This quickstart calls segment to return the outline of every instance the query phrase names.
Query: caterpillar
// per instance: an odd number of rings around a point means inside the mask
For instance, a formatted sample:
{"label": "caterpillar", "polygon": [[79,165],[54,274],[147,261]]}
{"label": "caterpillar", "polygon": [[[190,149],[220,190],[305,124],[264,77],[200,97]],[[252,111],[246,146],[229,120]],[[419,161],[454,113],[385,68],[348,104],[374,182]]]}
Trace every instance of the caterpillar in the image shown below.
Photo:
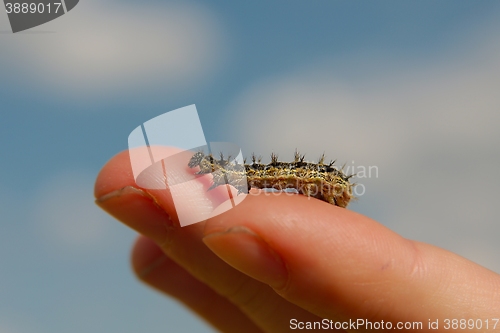
{"label": "caterpillar", "polygon": [[305,160],[305,156],[296,151],[293,162],[280,162],[276,154],[271,154],[271,161],[268,165],[261,163],[261,159],[252,154],[252,163],[248,164],[244,161],[243,165],[231,161],[230,156],[225,160],[222,153],[219,159],[214,158],[211,154],[207,155],[203,152],[198,152],[193,155],[188,164],[190,168],[200,167],[197,175],[212,173],[213,177],[213,183],[209,190],[221,185],[231,184],[241,193],[247,193],[251,188],[280,190],[293,189],[300,194],[322,200],[334,205],[345,208],[353,197],[353,185],[349,180],[355,175],[346,175],[342,170],[334,166],[335,161],[325,164],[324,153],[316,164]]}

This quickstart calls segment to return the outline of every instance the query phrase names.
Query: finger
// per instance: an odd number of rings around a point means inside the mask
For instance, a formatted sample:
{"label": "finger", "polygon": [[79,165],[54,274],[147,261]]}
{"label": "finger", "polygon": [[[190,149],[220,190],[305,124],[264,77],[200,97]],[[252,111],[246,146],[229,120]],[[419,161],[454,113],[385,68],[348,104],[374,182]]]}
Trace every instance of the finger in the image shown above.
{"label": "finger", "polygon": [[[427,324],[429,319],[462,318],[497,318],[500,310],[498,299],[500,284],[498,275],[450,252],[425,244],[405,239],[378,223],[362,215],[313,199],[298,195],[262,195],[250,196],[233,209],[206,222],[205,243],[219,256],[234,267],[258,280],[270,285],[286,299],[322,317],[345,319],[367,318],[380,321],[415,320]],[[273,262],[272,258],[280,258],[281,262]]]}
{"label": "finger", "polygon": [[[193,276],[232,302],[265,332],[281,332],[288,331],[290,318],[296,318],[302,321],[318,321],[318,317],[285,300],[274,292],[270,287],[229,266],[206,247],[202,241],[204,226],[203,222],[184,227],[179,227],[176,211],[182,205],[189,208],[197,214],[216,205],[219,198],[196,199],[205,196],[210,183],[191,182],[178,190],[175,205],[169,191],[136,189],[127,152],[116,155],[102,170],[96,181],[95,193],[99,206],[132,228],[155,241],[168,256],[185,269]],[[211,190],[208,196],[214,196]],[[184,199],[179,201],[179,197]]]}
{"label": "finger", "polygon": [[146,237],[141,236],[137,239],[132,252],[132,265],[135,273],[140,280],[159,291],[177,299],[199,315],[219,330],[223,332],[234,332],[253,333],[262,331],[254,323],[233,304],[210,288],[196,279],[180,266],[166,256],[158,245]]}

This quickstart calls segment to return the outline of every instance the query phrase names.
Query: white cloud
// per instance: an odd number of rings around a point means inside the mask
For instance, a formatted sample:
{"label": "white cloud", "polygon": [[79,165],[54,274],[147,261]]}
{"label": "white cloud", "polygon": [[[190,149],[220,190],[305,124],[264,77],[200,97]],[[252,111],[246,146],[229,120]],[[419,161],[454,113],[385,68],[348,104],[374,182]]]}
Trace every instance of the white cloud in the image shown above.
{"label": "white cloud", "polygon": [[[491,39],[483,39],[479,48],[474,38],[463,44],[461,53],[445,52],[440,57],[417,64],[408,61],[406,67],[390,63],[375,63],[367,54],[341,64],[355,69],[359,62],[367,69],[364,75],[336,77],[335,64],[323,61],[283,77],[276,77],[256,84],[241,95],[230,108],[236,126],[231,134],[235,142],[240,142],[247,155],[253,151],[264,154],[279,152],[285,160],[298,148],[313,160],[323,152],[350,165],[376,165],[379,169],[379,179],[357,179],[366,185],[367,193],[354,207],[361,210],[365,204],[372,209],[364,210],[405,236],[431,242],[487,264],[498,262],[499,245],[488,235],[500,233],[500,226],[491,221],[498,221],[497,205],[500,182],[496,176],[500,162],[498,151],[500,144],[500,93],[500,50],[497,46],[497,37],[490,34]],[[473,251],[473,244],[489,243],[479,251]],[[491,257],[479,260],[478,255]],[[490,267],[500,272],[500,266]]]}
{"label": "white cloud", "polygon": [[[128,90],[139,91],[162,88],[165,92],[178,91],[183,88],[194,86],[209,75],[225,55],[223,33],[212,13],[200,7],[184,5],[169,5],[154,3],[131,3],[116,1],[85,0],[80,2],[72,11],[57,19],[26,32],[12,35],[3,35],[2,48],[4,56],[0,64],[6,71],[13,66],[15,70],[11,72],[12,80],[20,79],[27,86],[34,82],[38,88],[47,90],[62,98],[69,96],[82,99],[111,96],[118,91]],[[32,34],[37,31],[53,31],[56,33]]]}
{"label": "white cloud", "polygon": [[100,253],[114,243],[113,226],[117,223],[94,204],[93,191],[94,177],[84,172],[74,171],[61,173],[45,181],[36,191],[32,218],[39,233],[47,247],[60,254],[95,253]]}
{"label": "white cloud", "polygon": [[291,150],[297,145],[312,149],[314,157],[324,149],[330,149],[343,158],[355,157],[373,161],[380,159],[397,158],[400,151],[418,147],[432,138],[446,138],[456,143],[471,142],[475,144],[488,144],[492,138],[500,139],[496,125],[500,120],[500,98],[497,89],[500,85],[500,50],[496,50],[489,62],[482,62],[479,57],[481,50],[465,59],[448,59],[442,62],[426,64],[393,73],[387,63],[387,72],[375,77],[366,76],[353,82],[337,78],[331,68],[315,65],[283,77],[260,82],[243,93],[229,109],[238,117],[234,122],[242,124],[234,133],[243,142],[250,142],[267,150],[282,142],[288,144]]}

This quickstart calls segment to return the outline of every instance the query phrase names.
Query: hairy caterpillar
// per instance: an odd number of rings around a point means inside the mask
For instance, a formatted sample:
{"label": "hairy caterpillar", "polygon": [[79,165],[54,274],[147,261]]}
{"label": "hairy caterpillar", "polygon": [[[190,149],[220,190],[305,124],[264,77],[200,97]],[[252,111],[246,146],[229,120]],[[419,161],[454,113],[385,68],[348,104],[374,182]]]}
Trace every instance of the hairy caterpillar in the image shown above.
{"label": "hairy caterpillar", "polygon": [[299,193],[307,196],[316,198],[341,207],[346,207],[353,196],[352,192],[353,184],[348,180],[355,175],[346,175],[340,170],[333,166],[335,161],[325,164],[323,154],[317,163],[313,163],[304,161],[305,156],[295,152],[294,162],[279,162],[277,154],[271,154],[271,160],[270,164],[264,164],[253,155],[251,164],[231,162],[230,157],[224,159],[222,153],[219,160],[210,155],[206,155],[202,152],[198,152],[193,155],[188,164],[190,168],[200,167],[200,171],[195,174],[206,174],[211,173],[213,177],[213,184],[210,189],[230,183],[241,193],[253,187],[261,189],[270,188],[278,190],[293,189]]}

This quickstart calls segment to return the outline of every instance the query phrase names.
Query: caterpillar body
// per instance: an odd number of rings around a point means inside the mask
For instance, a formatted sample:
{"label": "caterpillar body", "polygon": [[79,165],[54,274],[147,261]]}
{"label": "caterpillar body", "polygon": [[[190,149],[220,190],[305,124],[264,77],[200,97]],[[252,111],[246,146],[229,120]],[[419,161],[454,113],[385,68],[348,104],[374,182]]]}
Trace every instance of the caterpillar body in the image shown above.
{"label": "caterpillar body", "polygon": [[230,158],[224,159],[222,153],[219,160],[202,152],[198,152],[193,155],[188,164],[190,168],[199,167],[198,175],[211,173],[213,177],[213,183],[209,190],[221,185],[230,184],[237,189],[239,193],[246,192],[252,188],[281,190],[293,189],[297,192],[306,196],[316,198],[337,206],[346,208],[353,196],[353,185],[349,180],[355,175],[346,175],[342,170],[334,167],[335,160],[325,165],[323,156],[315,163],[304,161],[305,156],[295,152],[294,162],[279,162],[277,154],[271,154],[271,160],[270,164],[264,164],[253,155],[251,164],[232,162]]}

